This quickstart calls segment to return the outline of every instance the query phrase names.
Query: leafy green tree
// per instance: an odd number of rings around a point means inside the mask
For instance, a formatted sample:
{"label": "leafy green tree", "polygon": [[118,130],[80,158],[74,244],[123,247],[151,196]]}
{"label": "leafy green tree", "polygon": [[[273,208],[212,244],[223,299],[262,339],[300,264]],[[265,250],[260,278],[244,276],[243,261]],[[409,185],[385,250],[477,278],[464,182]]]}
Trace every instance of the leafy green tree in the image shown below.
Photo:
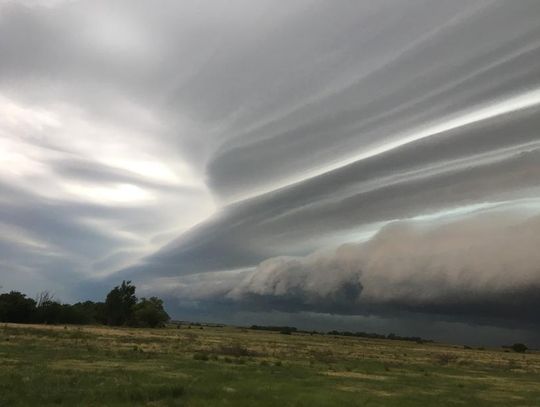
{"label": "leafy green tree", "polygon": [[143,327],[149,327],[153,328],[163,326],[170,318],[166,311],[164,309],[162,300],[156,297],[150,297],[149,299],[143,298],[136,304],[133,317],[133,325]]}
{"label": "leafy green tree", "polygon": [[105,306],[105,313],[108,325],[113,325],[117,326],[126,325],[130,322],[133,316],[134,308],[137,302],[137,298],[135,294],[136,287],[130,283],[132,281],[123,281],[121,285],[113,288],[106,297]]}

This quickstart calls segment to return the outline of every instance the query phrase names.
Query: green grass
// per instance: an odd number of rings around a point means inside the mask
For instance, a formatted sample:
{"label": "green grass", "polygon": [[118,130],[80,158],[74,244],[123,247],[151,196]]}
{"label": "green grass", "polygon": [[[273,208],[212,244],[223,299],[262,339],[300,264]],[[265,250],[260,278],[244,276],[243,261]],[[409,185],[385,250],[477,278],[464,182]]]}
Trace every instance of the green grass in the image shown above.
{"label": "green grass", "polygon": [[540,406],[540,353],[519,354],[493,350],[473,350],[455,346],[304,334],[282,335],[278,333],[231,328],[178,329],[174,328],[155,330],[94,327],[52,327],[7,324],[0,326],[0,406],[247,406],[490,406]]}

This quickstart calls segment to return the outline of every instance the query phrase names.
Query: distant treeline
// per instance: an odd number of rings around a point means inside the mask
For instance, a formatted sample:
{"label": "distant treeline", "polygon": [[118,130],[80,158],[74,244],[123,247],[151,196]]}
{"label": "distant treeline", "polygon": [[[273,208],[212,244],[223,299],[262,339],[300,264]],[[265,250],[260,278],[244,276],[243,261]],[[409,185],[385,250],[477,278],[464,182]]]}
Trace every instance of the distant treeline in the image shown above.
{"label": "distant treeline", "polygon": [[121,285],[114,287],[108,294],[104,302],[86,301],[73,304],[66,304],[55,300],[53,296],[47,292],[43,292],[33,299],[18,291],[0,294],[0,322],[26,323],[63,324],[100,324],[116,326],[157,327],[164,325],[169,320],[169,316],[164,309],[162,300],[156,297],[138,299],[135,294],[136,287],[129,281],[123,281]]}
{"label": "distant treeline", "polygon": [[[394,340],[411,341],[419,343],[429,343],[434,341],[432,340],[427,340],[420,337],[412,336],[414,337],[400,336],[393,333],[386,335],[374,333],[341,331],[334,330],[327,332],[328,335],[356,337],[375,339],[387,339]],[[253,325],[249,328],[254,330],[275,331],[285,334],[300,333],[314,334],[316,333],[321,334],[320,332],[314,331],[307,331],[299,330],[295,327],[285,326],[265,326]]]}
{"label": "distant treeline", "polygon": [[249,328],[254,330],[275,331],[280,332],[284,334],[291,334],[298,331],[299,330],[295,327],[283,326],[265,326],[253,325]]}
{"label": "distant treeline", "polygon": [[225,324],[208,322],[196,322],[181,320],[170,320],[169,323],[178,327],[183,326],[207,327],[222,328],[226,326]]}
{"label": "distant treeline", "polygon": [[374,339],[387,339],[392,340],[411,341],[419,343],[430,343],[435,342],[432,340],[424,339],[420,337],[414,336],[411,337],[407,336],[400,336],[393,333],[386,335],[374,333],[359,332],[339,331],[334,330],[327,333],[330,335],[348,336],[357,337],[367,338]]}

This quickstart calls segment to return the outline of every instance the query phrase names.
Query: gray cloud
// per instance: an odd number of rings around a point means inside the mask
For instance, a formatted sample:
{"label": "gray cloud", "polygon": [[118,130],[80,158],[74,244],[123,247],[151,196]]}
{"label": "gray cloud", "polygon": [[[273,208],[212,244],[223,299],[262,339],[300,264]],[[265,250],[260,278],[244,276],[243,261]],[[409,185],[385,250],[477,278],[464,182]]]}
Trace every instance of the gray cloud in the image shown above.
{"label": "gray cloud", "polygon": [[335,236],[343,242],[363,225],[416,216],[484,202],[494,202],[537,197],[540,171],[538,155],[538,139],[535,132],[536,110],[492,122],[478,124],[464,131],[450,133],[433,139],[420,141],[282,189],[225,208],[220,215],[184,235],[148,259],[147,267],[157,274],[176,274],[227,267],[244,267],[274,255],[299,255],[316,249]]}
{"label": "gray cloud", "polygon": [[220,307],[226,306],[246,310],[308,311],[337,314],[374,315],[388,318],[403,314],[409,318],[413,315],[431,315],[432,319],[467,322],[472,320],[501,327],[537,326],[538,289],[540,289],[540,255],[537,249],[537,236],[540,230],[540,220],[537,209],[528,214],[505,208],[496,208],[481,214],[456,215],[452,220],[421,219],[407,222],[393,222],[382,229],[371,239],[363,243],[350,243],[318,251],[303,257],[279,257],[267,259],[252,269],[195,274],[179,278],[156,279],[150,285],[153,290],[164,290],[165,295],[177,297],[188,303],[202,301]]}
{"label": "gray cloud", "polygon": [[[388,56],[378,56],[376,50],[370,50],[369,58],[382,61],[375,67],[357,66],[352,81],[288,112],[285,116],[236,137],[234,143],[226,143],[212,161],[209,167],[212,185],[223,194],[242,194],[265,183],[281,185],[295,173],[301,174],[308,169],[315,169],[359,151],[399,138],[404,129],[413,129],[426,123],[439,122],[474,106],[506,95],[519,89],[528,89],[539,85],[534,75],[538,68],[536,60],[540,37],[535,23],[531,19],[532,3],[524,4],[511,10],[469,3],[467,8],[454,2],[455,11],[445,10],[439,22],[436,14],[419,23],[416,7],[401,9],[400,20],[384,34],[387,42],[380,52],[388,52]],[[519,32],[513,30],[511,34],[493,25],[499,19],[514,20],[522,22]],[[422,33],[408,33],[405,27],[409,18],[416,21],[409,26]],[[359,54],[352,58],[357,64],[365,60],[365,55]],[[366,52],[366,48],[362,47],[355,52]],[[391,36],[394,29],[400,36]],[[394,23],[390,17],[387,24]],[[376,38],[372,45],[379,44]]]}

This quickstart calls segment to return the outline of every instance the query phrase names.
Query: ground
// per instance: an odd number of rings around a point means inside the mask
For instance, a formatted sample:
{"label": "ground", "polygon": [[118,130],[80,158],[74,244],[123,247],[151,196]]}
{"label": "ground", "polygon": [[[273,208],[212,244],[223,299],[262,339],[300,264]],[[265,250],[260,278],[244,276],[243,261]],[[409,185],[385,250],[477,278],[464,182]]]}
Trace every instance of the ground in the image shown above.
{"label": "ground", "polygon": [[459,346],[306,334],[285,335],[280,333],[228,327],[173,327],[155,330],[120,328],[1,324],[0,332],[0,406],[235,406],[438,406],[540,406],[540,353],[531,352],[520,354],[501,349],[470,349]]}

